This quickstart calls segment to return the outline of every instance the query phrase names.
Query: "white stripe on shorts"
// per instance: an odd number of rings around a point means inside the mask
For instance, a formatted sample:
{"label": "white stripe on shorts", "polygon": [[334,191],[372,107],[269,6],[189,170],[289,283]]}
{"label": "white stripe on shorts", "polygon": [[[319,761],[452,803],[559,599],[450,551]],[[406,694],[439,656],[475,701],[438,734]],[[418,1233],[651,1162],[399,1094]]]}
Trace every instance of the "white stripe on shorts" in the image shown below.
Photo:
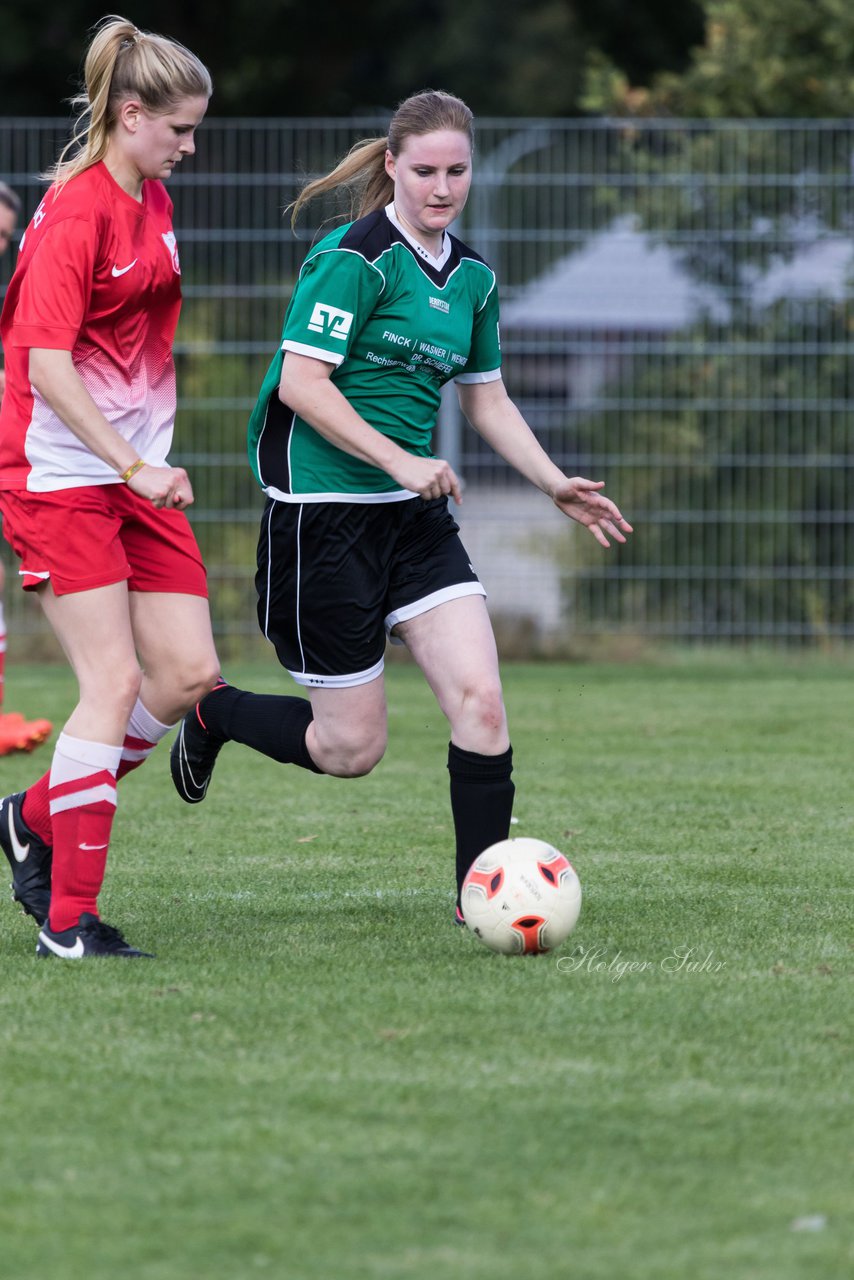
{"label": "white stripe on shorts", "polygon": [[354,687],[368,683],[381,675],[384,668],[384,659],[382,658],[370,668],[363,671],[344,675],[318,675],[302,671],[296,672],[289,669],[289,673],[296,683],[302,686],[320,688],[341,688]]}
{"label": "white stripe on shorts", "polygon": [[486,596],[486,591],[479,581],[456,584],[443,588],[407,605],[403,606],[386,616],[384,623],[388,635],[392,643],[403,644],[401,639],[390,634],[395,625],[421,615],[444,603],[460,598],[473,595]]}

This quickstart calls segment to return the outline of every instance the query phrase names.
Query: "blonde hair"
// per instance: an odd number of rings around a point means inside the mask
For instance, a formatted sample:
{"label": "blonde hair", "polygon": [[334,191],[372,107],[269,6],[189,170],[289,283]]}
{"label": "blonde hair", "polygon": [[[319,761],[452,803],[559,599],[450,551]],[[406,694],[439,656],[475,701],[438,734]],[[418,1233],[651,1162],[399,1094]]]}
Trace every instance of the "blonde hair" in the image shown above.
{"label": "blonde hair", "polygon": [[316,197],[343,187],[349,193],[351,218],[357,218],[385,207],[393,197],[394,183],[385,170],[385,151],[397,158],[407,138],[439,131],[453,131],[465,134],[473,147],[474,133],[472,112],[462,100],[444,91],[426,90],[409,97],[399,105],[390,122],[387,136],[364,139],[354,145],[329,174],[309,182],[290,206],[292,228],[305,204]]}
{"label": "blonde hair", "polygon": [[109,15],[96,24],[84,63],[84,89],[70,101],[78,113],[71,138],[52,167],[42,177],[62,184],[103,159],[119,106],[130,98],[137,98],[145,110],[153,114],[165,114],[185,97],[211,97],[212,83],[209,72],[199,59],[181,44],[169,38],[140,30],[128,20],[116,15]]}

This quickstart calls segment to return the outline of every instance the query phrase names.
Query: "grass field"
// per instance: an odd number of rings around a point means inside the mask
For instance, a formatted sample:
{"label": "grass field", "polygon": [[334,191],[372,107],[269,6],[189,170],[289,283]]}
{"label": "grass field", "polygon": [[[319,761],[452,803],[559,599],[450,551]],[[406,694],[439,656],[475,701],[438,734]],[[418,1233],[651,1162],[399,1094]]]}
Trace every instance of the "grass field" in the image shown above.
{"label": "grass field", "polygon": [[[171,792],[165,751],[123,784],[102,909],[135,943],[158,952],[156,962],[37,963],[33,922],[0,903],[0,1135],[0,1276],[7,1280],[61,1275],[66,1280],[242,1280],[261,1275],[296,1280],[514,1280],[523,1275],[615,1280],[849,1280],[854,1272],[852,1181],[852,711],[854,666],[845,661],[686,657],[644,665],[506,666],[505,679],[516,761],[518,834],[536,834],[562,847],[577,868],[586,894],[577,931],[553,956],[502,958],[453,925],[445,726],[413,668],[389,669],[391,734],[388,756],[371,777],[346,783],[279,767],[235,746],[224,752],[206,804],[190,810]],[[8,706],[61,721],[73,693],[60,668],[11,667]],[[46,751],[0,759],[3,792],[23,787],[50,758]],[[260,690],[281,688],[273,661],[227,674]]]}

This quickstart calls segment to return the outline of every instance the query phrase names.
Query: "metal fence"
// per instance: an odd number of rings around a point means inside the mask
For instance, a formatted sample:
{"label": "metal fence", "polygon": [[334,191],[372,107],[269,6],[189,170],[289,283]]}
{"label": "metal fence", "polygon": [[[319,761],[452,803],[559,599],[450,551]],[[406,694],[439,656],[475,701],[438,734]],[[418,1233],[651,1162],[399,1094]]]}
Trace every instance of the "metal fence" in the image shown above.
{"label": "metal fence", "polygon": [[[854,126],[844,121],[645,121],[481,120],[478,127],[474,190],[458,232],[496,267],[501,281],[505,375],[509,390],[560,467],[604,480],[637,530],[629,546],[606,553],[500,462],[460,420],[452,397],[445,400],[436,447],[459,467],[467,488],[459,516],[464,539],[488,589],[494,616],[536,650],[570,647],[582,638],[614,634],[670,639],[828,643],[854,635],[854,513],[847,485],[854,461],[851,374]],[[282,212],[307,176],[326,170],[357,138],[385,131],[384,117],[345,120],[213,120],[203,125],[196,156],[171,179],[186,298],[177,347],[180,403],[174,459],[189,467],[198,497],[192,516],[209,566],[214,618],[224,648],[239,649],[255,631],[253,565],[260,498],[245,462],[244,430],[256,391],[275,346],[295,274],[315,227],[294,237]],[[29,215],[41,195],[35,175],[53,158],[66,132],[66,121],[0,120],[0,176],[20,191]],[[38,629],[37,616],[8,592],[16,627]]]}

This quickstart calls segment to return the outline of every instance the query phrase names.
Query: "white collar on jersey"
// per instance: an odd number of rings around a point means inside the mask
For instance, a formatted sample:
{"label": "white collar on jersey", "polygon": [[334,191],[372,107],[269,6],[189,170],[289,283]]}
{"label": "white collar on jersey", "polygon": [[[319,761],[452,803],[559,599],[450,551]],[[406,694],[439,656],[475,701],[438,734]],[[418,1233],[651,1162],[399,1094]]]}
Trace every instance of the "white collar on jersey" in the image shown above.
{"label": "white collar on jersey", "polygon": [[385,207],[385,212],[390,221],[400,232],[408,243],[415,251],[419,257],[427,262],[435,269],[441,269],[447,262],[451,254],[451,246],[450,237],[443,232],[442,252],[436,257],[415,239],[403,226],[396,215],[393,201]]}

